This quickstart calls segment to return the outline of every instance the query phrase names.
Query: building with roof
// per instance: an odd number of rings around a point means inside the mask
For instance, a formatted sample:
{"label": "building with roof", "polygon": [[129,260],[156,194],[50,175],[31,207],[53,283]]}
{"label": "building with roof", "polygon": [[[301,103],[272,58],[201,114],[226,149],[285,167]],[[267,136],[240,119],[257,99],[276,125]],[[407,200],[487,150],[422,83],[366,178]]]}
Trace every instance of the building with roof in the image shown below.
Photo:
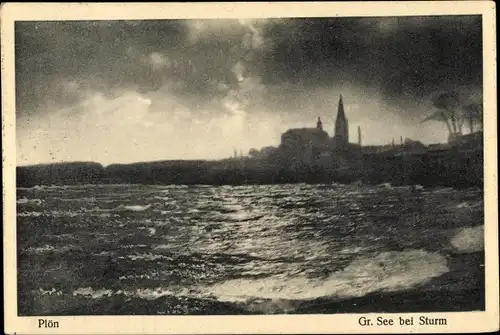
{"label": "building with roof", "polygon": [[343,99],[342,95],[340,95],[333,131],[333,135],[331,138],[324,129],[322,120],[318,116],[316,127],[304,128],[296,128],[290,129],[281,135],[281,139],[280,150],[286,154],[290,158],[298,158],[302,160],[314,160],[323,157],[339,155],[350,153],[358,152],[361,145],[361,128],[358,126],[358,144],[349,143],[349,127],[348,120],[345,113]]}

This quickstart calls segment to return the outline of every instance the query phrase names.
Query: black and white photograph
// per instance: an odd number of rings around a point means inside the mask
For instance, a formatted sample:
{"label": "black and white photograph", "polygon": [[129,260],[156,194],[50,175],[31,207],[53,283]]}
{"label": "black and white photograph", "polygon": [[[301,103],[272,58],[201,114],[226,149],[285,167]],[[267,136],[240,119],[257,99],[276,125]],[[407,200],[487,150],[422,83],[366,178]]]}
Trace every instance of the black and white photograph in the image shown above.
{"label": "black and white photograph", "polygon": [[[17,20],[13,22],[12,116],[15,147],[9,155],[15,171],[15,211],[10,223],[15,231],[13,258],[17,317],[37,317],[32,332],[63,329],[59,316],[151,316],[360,315],[354,319],[359,331],[389,332],[384,326],[447,327],[450,320],[425,313],[480,312],[487,311],[485,232],[487,210],[485,198],[492,171],[485,168],[486,159],[497,159],[485,150],[485,143],[497,133],[486,134],[486,125],[496,123],[496,96],[492,104],[485,104],[485,75],[496,68],[484,61],[485,27],[482,13],[382,15],[334,15],[271,17],[66,19]],[[392,313],[410,313],[407,319],[380,317]]]}

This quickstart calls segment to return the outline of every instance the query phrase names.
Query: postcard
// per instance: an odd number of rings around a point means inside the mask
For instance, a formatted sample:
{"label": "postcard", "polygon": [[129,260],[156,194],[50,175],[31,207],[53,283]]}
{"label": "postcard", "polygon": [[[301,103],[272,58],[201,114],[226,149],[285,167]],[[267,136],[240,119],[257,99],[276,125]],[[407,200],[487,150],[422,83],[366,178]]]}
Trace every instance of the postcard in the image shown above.
{"label": "postcard", "polygon": [[10,334],[220,334],[415,333],[485,332],[499,329],[496,51],[495,2],[484,1],[415,2],[243,3],[4,4],[1,9],[4,266],[5,333]]}

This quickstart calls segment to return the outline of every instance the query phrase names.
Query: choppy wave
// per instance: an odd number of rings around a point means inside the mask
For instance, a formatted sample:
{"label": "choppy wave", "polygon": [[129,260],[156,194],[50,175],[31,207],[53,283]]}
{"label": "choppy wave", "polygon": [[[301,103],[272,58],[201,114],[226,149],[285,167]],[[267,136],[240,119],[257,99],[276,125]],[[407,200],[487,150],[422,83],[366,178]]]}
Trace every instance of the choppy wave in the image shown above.
{"label": "choppy wave", "polygon": [[155,235],[156,233],[156,228],[152,227],[140,227],[137,229],[146,230],[148,231],[148,235],[151,236]]}
{"label": "choppy wave", "polygon": [[[187,306],[198,306],[200,299],[218,303],[221,309],[228,305],[261,313],[289,311],[306,301],[319,300],[336,301],[361,297],[378,292],[382,294],[409,290],[459,275],[450,264],[450,257],[467,257],[473,260],[484,248],[482,194],[480,190],[426,189],[420,192],[411,192],[413,188],[388,185],[372,186],[298,184],[282,185],[178,187],[129,185],[112,186],[40,187],[18,193],[17,227],[19,239],[19,273],[25,286],[37,288],[25,294],[44,294],[44,308],[51,310],[50,301],[60,299],[62,294],[78,297],[70,300],[78,305],[80,299],[95,299],[106,305],[106,299],[142,299],[161,304],[166,300],[180,301]],[[454,279],[454,287],[463,287],[462,283]],[[416,212],[420,220],[410,220]],[[465,276],[471,277],[469,272],[461,272]],[[470,271],[466,266],[459,271]],[[96,314],[107,313],[100,309]]]}
{"label": "choppy wave", "polygon": [[29,199],[25,197],[21,198],[16,200],[17,204],[30,204],[41,205],[43,204],[43,200],[39,199]]}
{"label": "choppy wave", "polygon": [[[372,257],[361,257],[356,259],[341,271],[336,271],[326,278],[311,278],[301,275],[295,276],[281,275],[257,279],[238,279],[230,280],[207,287],[189,288],[167,288],[163,287],[138,289],[134,291],[84,288],[77,289],[74,293],[95,298],[117,294],[123,294],[129,296],[135,296],[149,300],[168,295],[184,295],[198,298],[215,297],[218,301],[243,303],[260,299],[275,301],[290,300],[305,301],[320,298],[332,298],[336,299],[360,297],[372,292],[383,291],[387,292],[408,289],[424,283],[449,271],[445,257],[437,253],[433,253],[422,250],[409,250],[401,252],[384,252]],[[163,257],[160,255],[143,255],[128,256],[133,259],[146,259],[155,260]],[[119,279],[126,279],[125,275]],[[150,275],[143,278],[150,279]]]}
{"label": "choppy wave", "polygon": [[95,290],[90,287],[85,287],[87,288],[80,288],[74,291],[73,294],[75,296],[80,295],[84,296],[91,297],[94,299],[97,299],[106,296],[110,297],[113,293],[113,291],[108,289],[99,289]]}
{"label": "choppy wave", "polygon": [[31,211],[33,212],[18,212],[17,215],[19,217],[38,217],[44,214],[41,212],[37,212]]}
{"label": "choppy wave", "polygon": [[25,248],[26,252],[31,253],[41,254],[46,253],[56,253],[54,252],[61,253],[68,252],[82,249],[78,246],[72,245],[57,246],[49,245],[44,245],[42,246]]}
{"label": "choppy wave", "polygon": [[126,211],[139,212],[148,210],[153,205],[149,204],[147,205],[120,205],[110,210],[111,211]]}
{"label": "choppy wave", "polygon": [[456,208],[463,209],[472,209],[483,206],[483,202],[481,201],[468,201],[464,202],[459,203],[461,204],[456,205]]}
{"label": "choppy wave", "polygon": [[[89,287],[83,287],[77,289],[73,291],[73,296],[81,296],[94,299],[99,299],[105,297],[110,297],[114,295],[120,296],[131,297],[139,298],[147,300],[155,300],[167,296],[189,296],[193,297],[199,295],[195,294],[189,293],[189,289],[185,288],[172,288],[172,289],[163,287],[149,288],[140,288],[133,290],[113,290],[104,288],[96,289]],[[44,294],[51,294],[46,292],[45,290]]]}
{"label": "choppy wave", "polygon": [[[171,257],[159,254],[155,254],[149,253],[145,254],[145,253],[140,254],[139,253],[135,254],[127,255],[126,258],[133,260],[147,260],[152,261],[160,259],[167,259],[171,260],[172,259]],[[121,258],[125,258],[126,257],[119,257]]]}
{"label": "choppy wave", "polygon": [[244,302],[258,298],[270,300],[308,300],[325,297],[345,298],[350,297],[360,297],[372,292],[381,291],[393,291],[411,288],[443,274],[448,271],[446,258],[438,253],[431,253],[421,250],[410,250],[402,252],[389,252],[381,253],[374,257],[366,257],[358,258],[341,271],[335,272],[325,279],[309,278],[305,276],[290,277],[286,276],[276,276],[255,280],[241,279],[231,280],[209,287],[208,291],[222,301],[235,302]]}
{"label": "choppy wave", "polygon": [[[86,203],[84,202],[94,203],[98,201],[96,197],[80,197],[76,198],[60,197],[52,197],[52,199],[65,202],[69,202]],[[102,201],[100,198],[99,201]]]}
{"label": "choppy wave", "polygon": [[45,290],[41,288],[39,290],[42,295],[55,295],[59,296],[63,294],[63,292],[54,288],[53,288],[49,290]]}

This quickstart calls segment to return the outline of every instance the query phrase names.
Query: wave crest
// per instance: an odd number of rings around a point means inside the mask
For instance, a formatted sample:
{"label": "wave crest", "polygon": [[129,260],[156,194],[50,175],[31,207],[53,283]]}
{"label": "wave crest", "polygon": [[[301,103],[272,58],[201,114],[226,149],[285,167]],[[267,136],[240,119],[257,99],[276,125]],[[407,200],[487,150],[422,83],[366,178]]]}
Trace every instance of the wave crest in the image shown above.
{"label": "wave crest", "polygon": [[455,252],[462,253],[466,253],[479,252],[484,250],[484,226],[482,225],[480,226],[463,228],[458,231],[452,238],[450,242],[453,247]]}
{"label": "wave crest", "polygon": [[385,252],[372,257],[362,257],[355,260],[343,270],[335,272],[325,279],[313,278],[308,278],[304,276],[290,277],[273,276],[258,281],[249,279],[242,279],[230,280],[206,289],[221,301],[234,302],[243,302],[257,299],[278,300],[310,300],[325,297],[347,298],[358,297],[377,291],[396,291],[410,288],[426,282],[432,278],[437,277],[449,271],[445,257],[437,253],[432,253],[421,250],[410,250],[401,252]]}

